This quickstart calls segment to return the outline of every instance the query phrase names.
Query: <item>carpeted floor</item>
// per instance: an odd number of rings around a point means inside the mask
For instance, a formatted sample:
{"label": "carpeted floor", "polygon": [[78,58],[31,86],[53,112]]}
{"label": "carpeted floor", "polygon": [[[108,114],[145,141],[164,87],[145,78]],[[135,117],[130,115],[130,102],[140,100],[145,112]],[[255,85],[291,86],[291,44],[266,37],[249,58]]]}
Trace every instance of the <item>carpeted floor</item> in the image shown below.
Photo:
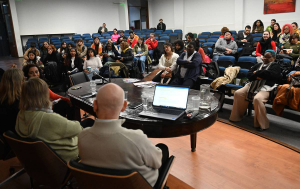
{"label": "carpeted floor", "polygon": [[[257,132],[253,126],[254,124],[254,114],[253,110],[251,116],[244,116],[243,120],[239,122],[231,122],[231,125],[236,125],[241,127],[254,133],[257,133],[262,136],[271,139],[276,139],[274,140],[276,143],[276,140],[287,144],[287,147],[291,146],[291,148],[294,147],[300,152],[300,112],[298,112],[286,109],[283,117],[276,116],[270,105],[266,105],[268,113],[267,117],[270,121],[270,128],[262,132]],[[223,110],[218,113],[219,118],[229,123],[229,119],[232,108],[232,98],[227,98],[225,104],[224,102]]]}

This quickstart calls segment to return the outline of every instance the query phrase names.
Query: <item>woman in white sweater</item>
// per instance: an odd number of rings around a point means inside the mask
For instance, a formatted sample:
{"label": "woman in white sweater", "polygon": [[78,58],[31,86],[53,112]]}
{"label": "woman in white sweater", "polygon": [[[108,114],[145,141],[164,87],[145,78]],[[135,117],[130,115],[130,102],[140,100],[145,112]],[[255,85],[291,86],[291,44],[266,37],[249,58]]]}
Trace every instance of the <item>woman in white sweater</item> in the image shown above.
{"label": "woman in white sweater", "polygon": [[86,73],[90,80],[92,80],[92,77],[94,72],[98,74],[101,67],[103,66],[100,58],[96,56],[96,53],[94,49],[92,48],[88,48],[87,53],[87,58],[84,63],[83,68],[85,73]]}
{"label": "woman in white sweater", "polygon": [[171,43],[165,43],[164,46],[164,53],[161,57],[159,61],[158,67],[161,71],[154,77],[152,81],[157,82],[161,82],[165,79],[163,78],[168,78],[167,84],[168,83],[170,83],[170,73],[171,71],[172,75],[176,73],[177,66],[176,62],[179,55],[173,52],[172,45]]}

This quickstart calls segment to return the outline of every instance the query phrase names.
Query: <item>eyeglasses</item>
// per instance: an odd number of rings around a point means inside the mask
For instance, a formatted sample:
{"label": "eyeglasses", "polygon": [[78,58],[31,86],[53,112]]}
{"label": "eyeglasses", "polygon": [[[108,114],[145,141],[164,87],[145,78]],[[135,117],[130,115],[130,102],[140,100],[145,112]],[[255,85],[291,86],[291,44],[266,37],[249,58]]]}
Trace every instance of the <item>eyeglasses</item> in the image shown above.
{"label": "eyeglasses", "polygon": [[289,28],[285,28],[284,30],[289,30]]}

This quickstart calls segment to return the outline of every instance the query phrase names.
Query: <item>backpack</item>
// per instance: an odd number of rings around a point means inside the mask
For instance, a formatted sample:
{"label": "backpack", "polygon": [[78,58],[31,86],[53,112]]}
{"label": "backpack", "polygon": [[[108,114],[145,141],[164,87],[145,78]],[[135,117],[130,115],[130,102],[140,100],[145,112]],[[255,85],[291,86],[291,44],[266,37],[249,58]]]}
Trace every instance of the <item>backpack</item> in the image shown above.
{"label": "backpack", "polygon": [[206,68],[206,76],[210,78],[215,79],[219,77],[220,75],[219,67],[217,62],[212,61],[211,63],[205,64],[207,65]]}
{"label": "backpack", "polygon": [[57,63],[52,61],[53,62],[48,62],[44,69],[45,78],[50,82],[53,83],[58,83],[60,81],[60,77],[58,73],[58,70]]}
{"label": "backpack", "polygon": [[144,78],[143,74],[142,74],[137,66],[133,67],[131,67],[133,68],[129,70],[130,78],[134,78],[143,79]]}

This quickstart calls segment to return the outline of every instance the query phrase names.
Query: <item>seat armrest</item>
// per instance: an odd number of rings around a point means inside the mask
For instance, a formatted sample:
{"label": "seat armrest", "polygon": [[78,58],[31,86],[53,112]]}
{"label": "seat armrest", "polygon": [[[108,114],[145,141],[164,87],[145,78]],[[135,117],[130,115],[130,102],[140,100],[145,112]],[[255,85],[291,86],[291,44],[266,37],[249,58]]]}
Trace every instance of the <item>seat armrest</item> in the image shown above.
{"label": "seat armrest", "polygon": [[170,157],[169,157],[167,161],[161,166],[163,166],[161,170],[160,169],[160,174],[156,183],[154,187],[156,189],[162,189],[164,186],[166,182],[170,172],[172,166],[175,159],[175,158],[176,157],[172,156]]}

